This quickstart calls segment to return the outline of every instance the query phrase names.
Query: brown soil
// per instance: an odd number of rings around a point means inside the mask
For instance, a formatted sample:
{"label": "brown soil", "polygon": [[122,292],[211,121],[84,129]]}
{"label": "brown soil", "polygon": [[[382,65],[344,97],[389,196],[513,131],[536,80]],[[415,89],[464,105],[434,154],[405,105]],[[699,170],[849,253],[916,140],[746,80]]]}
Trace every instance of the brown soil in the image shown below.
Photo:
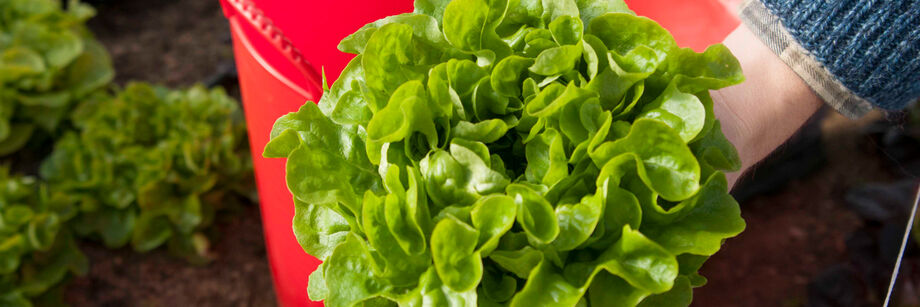
{"label": "brown soil", "polygon": [[144,254],[135,252],[129,248],[111,250],[99,244],[83,244],[82,248],[91,260],[91,270],[86,276],[74,279],[67,287],[66,300],[75,307],[88,306],[114,307],[129,306],[160,307],[190,306],[276,306],[261,230],[258,207],[253,205],[217,225],[217,232],[225,235],[215,240],[211,251],[216,258],[212,263],[199,266],[189,264],[163,250],[158,250]]}
{"label": "brown soil", "polygon": [[721,251],[712,257],[700,272],[709,279],[709,284],[694,291],[694,306],[807,306],[806,290],[808,282],[828,266],[846,259],[845,241],[848,235],[862,224],[861,220],[844,206],[842,197],[847,189],[859,183],[891,181],[892,177],[882,164],[882,160],[870,151],[860,147],[859,129],[879,117],[873,115],[859,122],[850,121],[835,113],[823,123],[824,141],[828,154],[827,166],[813,175],[791,183],[779,193],[754,198],[740,206],[748,227],[741,235],[726,242]]}
{"label": "brown soil", "polygon": [[172,86],[187,86],[203,80],[214,72],[221,62],[232,60],[233,55],[230,43],[229,25],[223,15],[218,0],[165,0],[153,1],[121,0],[102,0],[96,17],[89,22],[90,28],[111,54],[117,72],[116,81],[122,85],[130,80],[151,82]]}

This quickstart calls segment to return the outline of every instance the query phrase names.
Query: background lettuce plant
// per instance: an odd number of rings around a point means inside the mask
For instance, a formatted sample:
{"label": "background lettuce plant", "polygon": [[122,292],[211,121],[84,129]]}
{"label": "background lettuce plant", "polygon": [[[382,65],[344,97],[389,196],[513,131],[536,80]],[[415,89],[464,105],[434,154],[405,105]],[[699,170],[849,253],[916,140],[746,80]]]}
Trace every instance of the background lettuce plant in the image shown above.
{"label": "background lettuce plant", "polygon": [[11,176],[7,168],[3,167],[0,171],[0,305],[13,307],[32,306],[33,300],[46,302],[49,307],[55,305],[53,290],[69,274],[85,274],[88,269],[88,260],[78,249],[66,223],[76,214],[76,208],[70,198],[60,193],[51,193],[47,187],[38,184],[33,177]]}
{"label": "background lettuce plant", "polygon": [[67,133],[57,141],[53,153],[41,166],[40,173],[53,189],[77,198],[80,212],[73,224],[79,235],[100,237],[107,246],[118,247],[130,243],[137,251],[147,251],[167,243],[173,250],[194,260],[204,260],[208,242],[202,231],[213,221],[215,212],[229,205],[237,195],[251,196],[251,164],[244,126],[238,104],[221,89],[208,90],[200,86],[184,90],[171,90],[139,83],[129,85],[115,97],[99,95],[85,101],[74,111],[73,121],[79,131]]}
{"label": "background lettuce plant", "polygon": [[108,84],[114,75],[108,54],[84,26],[84,22],[95,13],[90,6],[70,0],[67,10],[62,10],[60,0],[1,0],[0,5],[0,156],[12,153],[24,146],[37,129],[55,133],[62,119],[66,118],[72,105],[95,90]]}
{"label": "background lettuce plant", "polygon": [[309,103],[277,120],[264,156],[287,158],[286,179],[295,202],[294,232],[306,252],[325,261],[310,277],[309,296],[330,306],[637,306],[687,306],[693,290],[707,281],[696,273],[705,260],[719,249],[724,240],[741,232],[745,226],[736,202],[728,193],[724,172],[740,168],[738,154],[721,132],[708,91],[743,81],[738,62],[723,45],[715,45],[700,53],[678,47],[669,33],[650,19],[635,16],[621,1],[557,0],[416,0],[414,13],[388,17],[362,27],[339,44],[341,51],[357,54],[317,105]]}

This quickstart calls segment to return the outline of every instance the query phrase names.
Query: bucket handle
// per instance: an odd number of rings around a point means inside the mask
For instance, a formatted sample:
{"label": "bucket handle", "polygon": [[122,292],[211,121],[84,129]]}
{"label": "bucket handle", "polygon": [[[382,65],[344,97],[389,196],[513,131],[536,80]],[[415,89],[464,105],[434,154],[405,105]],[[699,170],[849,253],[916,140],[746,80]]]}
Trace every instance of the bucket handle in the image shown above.
{"label": "bucket handle", "polygon": [[291,63],[295,66],[300,73],[304,76],[310,87],[310,93],[322,93],[322,77],[306,59],[302,55],[302,54],[273,22],[259,9],[250,0],[221,0],[226,3],[225,8],[231,8],[234,12],[224,11],[228,18],[232,15],[236,15],[241,16],[265,38],[279,52]]}

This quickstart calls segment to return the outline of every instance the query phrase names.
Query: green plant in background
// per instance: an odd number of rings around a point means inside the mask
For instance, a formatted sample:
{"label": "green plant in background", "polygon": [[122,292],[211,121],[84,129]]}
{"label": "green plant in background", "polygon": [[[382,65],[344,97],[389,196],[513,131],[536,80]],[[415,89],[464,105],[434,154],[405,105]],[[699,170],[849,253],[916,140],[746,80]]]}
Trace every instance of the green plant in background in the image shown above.
{"label": "green plant in background", "polygon": [[707,281],[696,273],[705,260],[717,251],[725,239],[739,234],[745,226],[736,201],[728,194],[724,171],[741,167],[737,152],[722,134],[708,91],[743,81],[738,62],[723,45],[715,45],[700,53],[677,47],[671,35],[652,20],[634,15],[622,1],[552,0],[416,0],[414,13],[388,17],[363,27],[339,43],[342,51],[357,54],[317,105],[310,103],[276,121],[264,156],[287,158],[287,184],[295,199],[294,232],[306,252],[325,261],[310,277],[309,296],[330,306],[476,306],[687,306],[693,290]]}
{"label": "green plant in background", "polygon": [[79,251],[66,223],[77,213],[76,208],[70,198],[59,193],[52,193],[44,186],[38,184],[32,177],[11,176],[4,166],[0,170],[0,306],[32,306],[32,300],[48,302],[47,306],[55,306],[54,288],[69,274],[85,274],[88,268],[88,259]]}
{"label": "green plant in background", "polygon": [[139,83],[129,85],[115,97],[96,96],[83,103],[74,111],[73,120],[79,132],[68,133],[58,140],[52,154],[41,166],[40,173],[53,189],[78,198],[80,213],[73,222],[79,235],[100,237],[107,246],[118,247],[130,243],[136,251],[148,251],[166,243],[174,250],[194,261],[205,260],[208,242],[202,231],[212,222],[215,212],[232,202],[237,195],[251,196],[251,165],[244,125],[237,102],[226,95],[222,89],[208,90],[200,86],[175,91]]}
{"label": "green plant in background", "polygon": [[108,54],[84,26],[84,22],[95,13],[90,6],[71,0],[67,10],[61,10],[61,0],[0,0],[0,156],[12,153],[24,146],[38,129],[54,133],[75,102],[109,83],[114,75]]}

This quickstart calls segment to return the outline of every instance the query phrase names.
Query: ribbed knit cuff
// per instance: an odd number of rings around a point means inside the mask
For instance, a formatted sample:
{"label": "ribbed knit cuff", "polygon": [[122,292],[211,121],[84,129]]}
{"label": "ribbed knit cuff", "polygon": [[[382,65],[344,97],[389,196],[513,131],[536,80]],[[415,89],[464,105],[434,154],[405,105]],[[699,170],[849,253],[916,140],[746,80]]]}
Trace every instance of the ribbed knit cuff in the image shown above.
{"label": "ribbed knit cuff", "polygon": [[745,25],[785,62],[813,91],[829,105],[845,116],[855,119],[861,117],[872,109],[872,104],[854,93],[840,82],[832,73],[807,50],[801,46],[794,36],[785,28],[778,17],[774,15],[759,1],[750,0],[742,6],[741,18]]}

